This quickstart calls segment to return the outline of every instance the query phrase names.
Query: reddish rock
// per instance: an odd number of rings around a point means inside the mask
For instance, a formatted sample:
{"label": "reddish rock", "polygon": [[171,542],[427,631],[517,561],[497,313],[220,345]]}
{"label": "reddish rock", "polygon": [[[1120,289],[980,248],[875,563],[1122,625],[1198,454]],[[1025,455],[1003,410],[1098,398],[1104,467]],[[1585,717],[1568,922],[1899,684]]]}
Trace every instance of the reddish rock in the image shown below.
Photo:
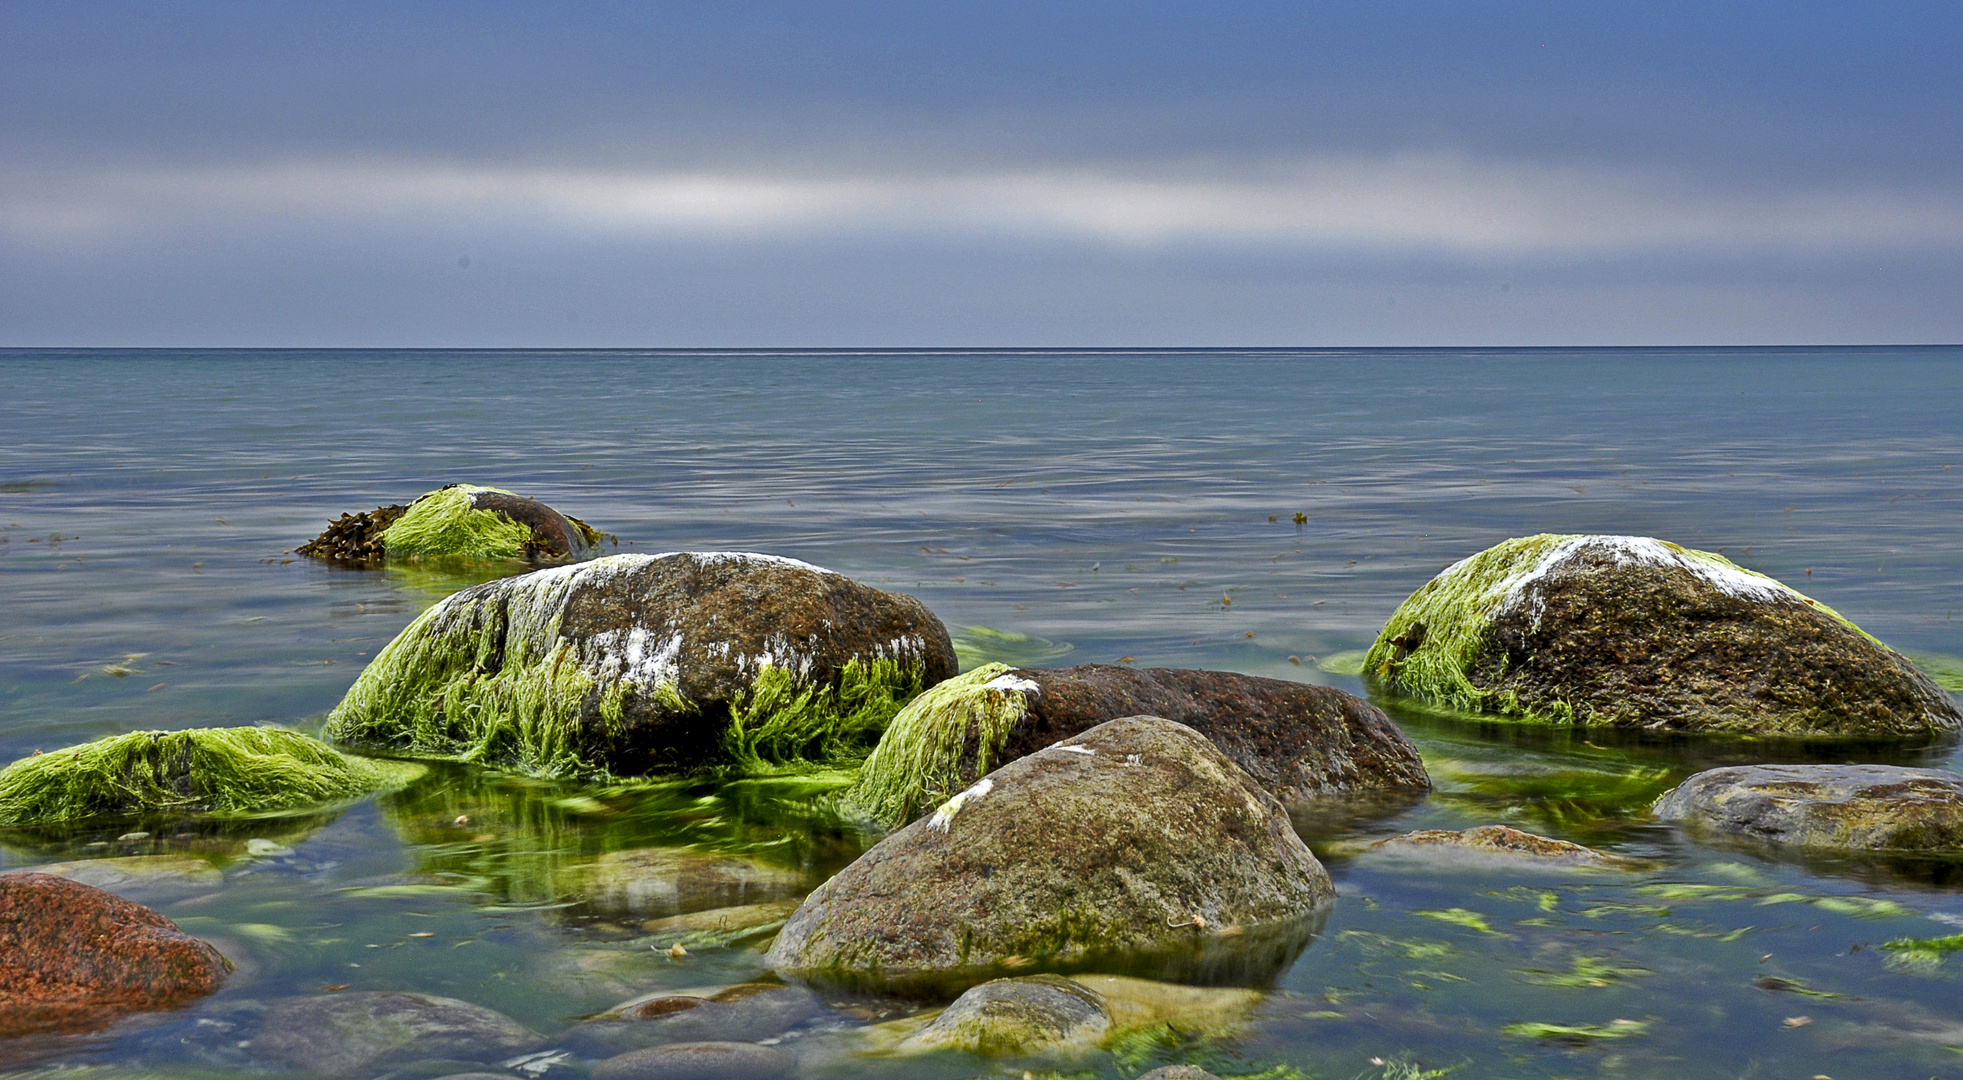
{"label": "reddish rock", "polygon": [[0,1032],[19,1034],[39,1030],[83,1030],[103,1026],[123,1013],[169,1008],[216,991],[233,966],[211,945],[189,935],[154,910],[93,887],[44,873],[0,875]]}

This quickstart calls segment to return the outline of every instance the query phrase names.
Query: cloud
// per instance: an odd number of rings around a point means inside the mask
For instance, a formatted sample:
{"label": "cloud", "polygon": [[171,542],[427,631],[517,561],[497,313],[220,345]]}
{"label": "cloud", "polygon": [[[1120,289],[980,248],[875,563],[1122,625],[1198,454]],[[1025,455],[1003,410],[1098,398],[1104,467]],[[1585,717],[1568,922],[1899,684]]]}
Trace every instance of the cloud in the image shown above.
{"label": "cloud", "polygon": [[1460,258],[1563,259],[1639,256],[1954,250],[1963,239],[1963,197],[1951,191],[1864,187],[1727,190],[1665,174],[1419,154],[1314,156],[1264,168],[1044,168],[877,174],[770,171],[565,169],[365,159],[222,167],[0,174],[0,235],[48,253],[95,251],[177,230],[251,232],[270,227],[375,228],[430,222],[587,241],[594,237],[823,239],[899,236],[921,241],[981,239],[1098,244],[1120,249],[1202,244],[1371,252],[1416,252]]}

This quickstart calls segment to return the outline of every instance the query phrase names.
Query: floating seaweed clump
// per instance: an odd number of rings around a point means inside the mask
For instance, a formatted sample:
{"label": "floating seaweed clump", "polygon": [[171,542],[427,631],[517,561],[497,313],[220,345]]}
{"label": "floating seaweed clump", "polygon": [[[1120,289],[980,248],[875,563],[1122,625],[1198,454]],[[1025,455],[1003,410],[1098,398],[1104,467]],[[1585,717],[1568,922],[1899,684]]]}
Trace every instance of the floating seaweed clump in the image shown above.
{"label": "floating seaweed clump", "polygon": [[1007,664],[988,664],[945,681],[917,696],[895,715],[862,769],[860,779],[846,797],[855,807],[878,820],[892,824],[903,824],[965,786],[963,765],[972,761],[971,776],[987,774],[1013,726],[1027,715],[1026,695],[1036,684],[1013,676]]}
{"label": "floating seaweed clump", "polygon": [[21,759],[0,772],[0,825],[19,826],[158,812],[250,813],[285,810],[351,799],[379,789],[403,786],[424,773],[423,765],[349,756],[305,735],[280,729],[243,727],[128,733]]}

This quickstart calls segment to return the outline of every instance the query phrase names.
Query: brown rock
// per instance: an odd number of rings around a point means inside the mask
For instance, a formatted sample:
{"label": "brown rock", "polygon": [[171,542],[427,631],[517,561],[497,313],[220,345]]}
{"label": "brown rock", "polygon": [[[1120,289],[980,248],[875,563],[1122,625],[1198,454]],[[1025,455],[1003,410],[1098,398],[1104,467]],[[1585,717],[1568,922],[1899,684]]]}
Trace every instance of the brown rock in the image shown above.
{"label": "brown rock", "polygon": [[1376,850],[1412,852],[1449,848],[1484,854],[1532,859],[1563,864],[1609,866],[1626,862],[1619,857],[1567,841],[1540,836],[1502,825],[1487,825],[1459,831],[1437,830],[1419,830],[1385,840],[1375,846]]}
{"label": "brown rock", "polygon": [[86,885],[43,873],[0,874],[0,1031],[15,1034],[36,1030],[84,1030],[104,1025],[122,1013],[169,1008],[216,991],[232,965],[209,944],[188,935],[154,910]]}
{"label": "brown rock", "polygon": [[1059,669],[1017,669],[1012,675],[1034,682],[1039,689],[1028,697],[1028,716],[1010,731],[1002,760],[1021,757],[1116,717],[1143,715],[1157,716],[1193,727],[1283,803],[1301,802],[1333,794],[1390,789],[1427,790],[1431,783],[1414,746],[1379,708],[1335,688],[1218,671],[1145,668],[1093,664]]}

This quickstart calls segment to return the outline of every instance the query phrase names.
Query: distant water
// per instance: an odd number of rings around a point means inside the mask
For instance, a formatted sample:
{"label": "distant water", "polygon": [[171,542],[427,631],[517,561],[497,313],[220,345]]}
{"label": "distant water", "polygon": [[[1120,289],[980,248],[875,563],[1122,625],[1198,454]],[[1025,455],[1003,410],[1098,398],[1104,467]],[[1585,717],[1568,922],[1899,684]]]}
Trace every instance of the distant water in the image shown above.
{"label": "distant water", "polygon": [[[288,554],[332,518],[462,480],[530,494],[618,536],[620,550],[747,549],[795,556],[922,599],[974,648],[1010,661],[1210,667],[1363,688],[1316,661],[1365,646],[1397,602],[1447,564],[1504,538],[1543,531],[1641,533],[1720,553],[1818,597],[1906,654],[1963,657],[1963,348],[782,353],[0,350],[0,761],[124,730],[244,723],[317,724],[371,655],[456,579],[328,567]],[[1756,927],[1721,960],[1704,937],[1631,932],[1628,918],[1688,922],[1562,902],[1544,916],[1527,893],[1472,893],[1331,858],[1346,894],[1332,927],[1283,982],[1306,1001],[1239,1050],[1253,1066],[1293,1062],[1319,1075],[1382,1075],[1368,1058],[1472,1065],[1465,1076],[1594,1074],[1732,1076],[1760,1061],[1769,1075],[1918,1076],[1953,1057],[1942,1038],[1883,1032],[1887,1020],[1753,988],[1745,953],[1790,953],[1820,983],[1842,982],[1963,1033],[1953,1002],[1959,962],[1914,973],[1837,956],[1860,940],[1948,933],[1928,915],[1963,920],[1963,898],[1704,851],[1635,822],[1641,804],[1698,760],[1651,747],[1601,756],[1578,745],[1400,712],[1441,784],[1430,804],[1363,831],[1500,820],[1674,860],[1672,873],[1815,896],[1857,891],[1915,911],[1881,926],[1815,908],[1737,898],[1724,928]],[[327,904],[349,850],[395,873],[442,862],[405,823],[416,794],[354,808],[297,849],[315,870],[233,869],[219,921],[276,926],[254,903]],[[1553,919],[1545,946],[1558,962],[1620,950],[1651,973],[1558,992],[1513,973],[1535,967],[1531,929],[1478,930],[1377,912],[1479,907],[1484,894],[1495,918]],[[299,932],[262,941],[258,995],[332,977],[342,949]],[[1548,1044],[1495,1034],[1509,1019],[1544,1021],[1579,997],[1575,1022],[1633,1018],[1652,1025],[1641,1038]],[[491,1003],[535,1023],[579,1010],[503,979]],[[1395,959],[1415,926],[1466,962]],[[1885,1066],[1827,1065],[1848,1046],[1887,1045]],[[1739,1036],[1691,1006],[1702,993],[1750,1024]],[[1401,1018],[1377,1038],[1347,1003],[1361,999]],[[819,880],[858,850],[851,839],[810,858]],[[39,862],[64,852],[14,843],[0,861]],[[620,844],[571,819],[564,827],[595,851]],[[395,909],[348,900],[362,920],[387,922]],[[450,777],[447,799],[498,779]],[[1781,1018],[1811,1010],[1822,1023],[1784,1030]],[[639,843],[685,835],[651,823]]]}

